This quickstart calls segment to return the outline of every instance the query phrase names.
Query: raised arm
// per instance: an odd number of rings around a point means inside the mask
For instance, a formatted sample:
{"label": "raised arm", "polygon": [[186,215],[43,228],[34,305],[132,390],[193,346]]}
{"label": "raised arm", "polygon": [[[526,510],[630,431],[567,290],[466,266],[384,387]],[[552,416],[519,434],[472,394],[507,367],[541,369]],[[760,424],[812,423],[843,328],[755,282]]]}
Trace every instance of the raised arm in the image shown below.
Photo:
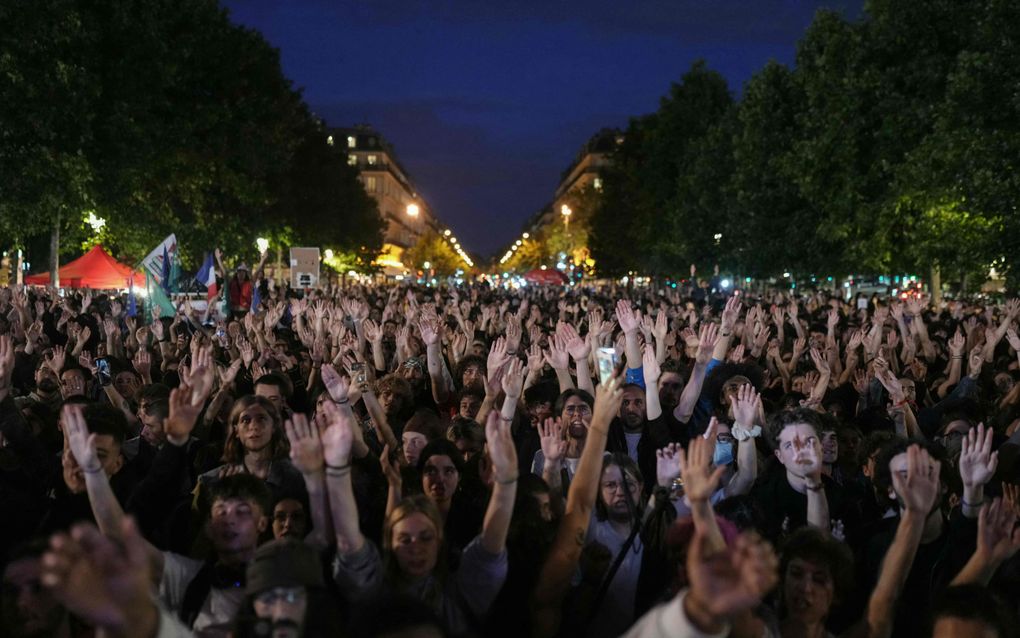
{"label": "raised arm", "polygon": [[295,413],[292,419],[285,421],[285,430],[290,446],[290,457],[293,464],[301,473],[309,496],[312,524],[312,529],[304,541],[320,551],[328,546],[333,535],[324,471],[325,469],[322,444],[319,429],[302,414]]}
{"label": "raised arm", "polygon": [[1015,528],[1017,515],[1005,500],[997,498],[981,507],[978,519],[978,532],[975,552],[950,585],[977,584],[987,586],[991,579],[1001,564],[1015,555],[1020,548],[1020,528]]}
{"label": "raised arm", "polygon": [[724,361],[731,345],[735,324],[740,315],[742,306],[737,296],[733,296],[728,299],[723,311],[721,321],[721,328],[717,340],[715,344],[712,358],[718,361]]}
{"label": "raised arm", "polygon": [[749,383],[738,388],[733,411],[735,419],[731,434],[737,441],[737,471],[725,487],[725,493],[727,497],[749,493],[757,477],[757,454],[754,440],[763,432],[759,416],[763,412],[760,396]]}
{"label": "raised arm", "polygon": [[644,351],[642,365],[645,388],[647,420],[651,421],[657,419],[662,415],[662,411],[657,384],[661,373],[661,369],[657,359],[657,355],[652,345],[646,343]]}
{"label": "raised arm", "polygon": [[449,390],[446,385],[446,379],[443,373],[443,365],[440,338],[440,323],[438,317],[434,314],[422,312],[418,324],[422,339],[426,343],[427,355],[427,363],[433,397],[437,404],[441,405],[445,403],[449,397]]}
{"label": "raised arm", "polygon": [[674,410],[674,416],[679,423],[686,423],[691,419],[702,390],[707,371],[708,365],[712,357],[718,338],[718,327],[712,323],[706,323],[700,328],[699,344],[694,366],[690,377],[684,388],[677,406]]}
{"label": "raised arm", "polygon": [[864,618],[866,635],[870,638],[884,638],[891,635],[895,608],[919,546],[926,519],[938,496],[940,464],[918,446],[914,445],[907,449],[907,471],[905,477],[896,472],[891,473],[895,490],[903,502],[900,521],[893,541],[885,555],[875,588],[872,592]]}
{"label": "raised arm", "polygon": [[555,636],[559,631],[562,603],[570,587],[570,581],[577,567],[586,539],[586,535],[599,487],[599,479],[609,426],[622,402],[621,377],[615,376],[605,387],[598,387],[594,413],[576,473],[569,489],[565,513],[541,571],[533,593],[534,635],[542,637]]}
{"label": "raised arm", "polygon": [[998,451],[992,452],[992,446],[994,432],[992,428],[987,428],[981,423],[975,428],[971,428],[962,441],[962,448],[959,460],[959,469],[963,487],[961,510],[964,516],[972,519],[978,517],[985,499],[984,487],[993,477],[998,465]]}
{"label": "raised arm", "polygon": [[494,483],[486,511],[481,534],[481,545],[489,554],[498,555],[504,551],[516,494],[518,475],[517,455],[510,431],[510,424],[493,411],[488,417],[486,424],[486,442],[488,454],[492,463],[494,474]]}
{"label": "raised arm", "polygon": [[324,457],[329,506],[336,538],[338,553],[342,556],[347,556],[357,553],[365,545],[365,539],[361,532],[358,511],[351,481],[351,451],[354,438],[353,430],[357,426],[353,413],[347,404],[341,406],[326,401],[322,406],[328,426],[321,434]]}
{"label": "raised arm", "polygon": [[639,316],[631,307],[630,302],[620,299],[617,304],[617,320],[625,335],[626,365],[628,369],[640,369],[642,356],[637,337],[641,322]]}
{"label": "raised arm", "polygon": [[571,324],[561,323],[558,327],[557,332],[562,334],[563,343],[568,353],[575,363],[577,373],[576,378],[578,389],[594,394],[594,387],[589,367],[589,356],[591,352],[591,347],[589,342],[579,336],[576,330]]}

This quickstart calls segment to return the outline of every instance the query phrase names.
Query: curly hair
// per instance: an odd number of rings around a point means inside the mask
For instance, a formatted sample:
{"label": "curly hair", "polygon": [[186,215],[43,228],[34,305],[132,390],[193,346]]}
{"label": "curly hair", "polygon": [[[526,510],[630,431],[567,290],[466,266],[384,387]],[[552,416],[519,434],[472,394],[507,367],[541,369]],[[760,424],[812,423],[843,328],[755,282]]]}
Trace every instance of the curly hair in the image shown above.
{"label": "curly hair", "polygon": [[779,438],[783,430],[790,425],[806,424],[814,428],[816,436],[820,436],[821,432],[826,428],[826,421],[822,414],[810,408],[796,408],[781,411],[769,419],[766,429],[768,440],[774,449],[779,449]]}

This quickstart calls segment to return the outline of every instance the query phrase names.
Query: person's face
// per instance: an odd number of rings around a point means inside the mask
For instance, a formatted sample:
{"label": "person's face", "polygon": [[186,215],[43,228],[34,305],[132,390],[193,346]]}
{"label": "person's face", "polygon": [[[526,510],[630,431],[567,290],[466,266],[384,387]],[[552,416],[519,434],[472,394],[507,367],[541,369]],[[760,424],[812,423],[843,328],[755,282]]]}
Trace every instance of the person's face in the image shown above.
{"label": "person's face", "polygon": [[804,383],[806,377],[800,376],[794,376],[791,382],[791,388],[792,392],[802,393],[806,393]]}
{"label": "person's face", "polygon": [[235,427],[237,435],[245,450],[252,452],[264,449],[271,442],[273,427],[272,419],[266,409],[255,403],[240,413]]}
{"label": "person's face", "polygon": [[1012,389],[1014,385],[1014,380],[1008,373],[1000,373],[994,376],[994,382],[996,389],[1000,395],[1008,394]]}
{"label": "person's face", "polygon": [[255,386],[254,395],[263,397],[267,399],[282,413],[284,401],[284,398],[279,387],[275,385],[262,383]]}
{"label": "person's face", "polygon": [[471,347],[471,354],[476,356],[485,357],[487,354],[486,348],[484,343],[480,342],[474,342]]}
{"label": "person's face", "polygon": [[963,618],[951,616],[939,616],[936,621],[933,629],[932,638],[956,638],[960,636],[967,636],[973,638],[999,638],[999,633],[992,627],[976,618]]}
{"label": "person's face", "polygon": [[431,520],[422,512],[415,512],[394,524],[392,530],[392,544],[391,549],[401,572],[410,579],[415,580],[428,576],[435,568],[439,556],[440,538],[439,532]]}
{"label": "person's face", "polygon": [[307,517],[304,508],[300,502],[294,499],[287,498],[278,502],[273,511],[272,528],[274,539],[291,538],[302,541],[307,532]]}
{"label": "person's face", "polygon": [[542,520],[546,522],[552,522],[553,518],[553,510],[552,510],[550,494],[546,492],[537,492],[532,494],[537,503]]}
{"label": "person's face", "polygon": [[[894,475],[898,475],[905,481],[907,477],[907,453],[903,452],[893,457],[889,462],[890,473]],[[889,498],[895,500],[902,506],[903,500],[896,491],[894,486],[890,485],[888,492]],[[941,498],[936,498],[931,510],[929,514],[939,509]],[[944,490],[944,484],[942,484],[940,478],[939,495],[941,496]],[[928,472],[930,473],[934,471],[934,462],[929,465]]]}
{"label": "person's face", "polygon": [[484,387],[484,375],[481,366],[477,365],[468,365],[463,372],[462,379],[463,387]]}
{"label": "person's face", "polygon": [[789,473],[801,477],[806,476],[814,470],[821,461],[822,455],[821,443],[813,427],[807,424],[801,423],[786,425],[779,436],[779,447],[775,453],[777,457]]}
{"label": "person's face", "polygon": [[233,499],[218,499],[213,502],[207,529],[207,533],[217,554],[221,555],[243,554],[252,551],[257,547],[260,534],[265,531],[269,523],[257,503],[248,500],[231,498]]}
{"label": "person's face", "polygon": [[49,394],[60,389],[60,380],[52,369],[47,365],[42,365],[37,368],[34,377],[35,383],[38,390],[44,393]]}
{"label": "person's face", "polygon": [[[630,519],[630,504],[636,505],[640,502],[641,484],[633,474],[626,474],[626,486],[623,480],[623,473],[618,465],[610,465],[602,472],[601,485],[601,495],[610,517],[617,520]],[[630,501],[628,505],[628,489]]]}
{"label": "person's face", "polygon": [[822,457],[823,463],[828,464],[834,464],[838,458],[839,448],[838,435],[833,431],[824,431],[821,435]]}
{"label": "person's face", "polygon": [[901,378],[899,380],[903,389],[904,393],[906,399],[912,402],[916,402],[916,384],[911,378]]}
{"label": "person's face", "polygon": [[462,437],[453,440],[454,445],[460,450],[462,456],[465,461],[469,460],[472,456],[481,450],[481,446],[471,439],[467,437]]}
{"label": "person's face", "polygon": [[459,484],[459,473],[452,459],[445,455],[433,455],[425,463],[422,479],[424,493],[432,500],[437,503],[448,502],[453,496]]}
{"label": "person's face", "polygon": [[681,376],[674,372],[665,372],[661,374],[658,384],[659,398],[664,410],[670,411],[678,405],[683,389],[683,380]]}
{"label": "person's face", "polygon": [[619,416],[623,421],[626,428],[630,430],[636,430],[641,428],[646,418],[645,398],[644,393],[640,388],[634,387],[628,387],[623,393],[623,399],[621,404]]}
{"label": "person's face", "polygon": [[397,413],[401,410],[400,396],[390,390],[385,390],[380,393],[379,398],[380,404],[382,408],[387,415],[392,415]]}
{"label": "person's face", "polygon": [[412,387],[417,388],[421,386],[424,379],[423,373],[418,367],[413,365],[409,366],[406,365],[401,367],[401,376],[412,385]]}
{"label": "person's face", "polygon": [[420,454],[428,442],[426,436],[417,432],[409,432],[405,431],[402,435],[403,449],[405,459],[409,465],[413,467],[417,465]]}
{"label": "person's face", "polygon": [[58,635],[61,624],[67,619],[67,612],[52,595],[40,582],[41,560],[37,557],[26,557],[9,563],[3,573],[2,603],[0,601],[0,615],[4,620],[9,634],[14,638],[42,638]]}
{"label": "person's face", "polygon": [[[120,447],[112,435],[98,434],[96,438],[96,450],[102,469],[109,478],[120,470],[124,462]],[[71,493],[78,494],[85,492],[86,488],[84,474],[70,450],[68,443],[65,436],[64,448],[61,455],[62,471],[65,484]]]}
{"label": "person's face", "polygon": [[561,418],[564,422],[568,424],[568,437],[575,439],[585,439],[591,421],[592,413],[591,407],[581,398],[577,396],[573,396],[565,401]]}
{"label": "person's face", "polygon": [[258,593],[253,600],[254,613],[259,619],[272,621],[272,638],[300,638],[303,634],[303,628],[307,605],[307,592],[304,587],[278,587]]}
{"label": "person's face", "polygon": [[471,395],[466,395],[460,399],[459,414],[461,417],[474,420],[479,411],[481,405],[481,401],[477,396]]}
{"label": "person's face", "polygon": [[810,562],[801,558],[794,558],[788,564],[783,583],[784,602],[789,615],[806,623],[815,623],[823,621],[828,615],[835,597],[835,585],[828,567]]}
{"label": "person's face", "polygon": [[386,321],[383,325],[383,333],[385,338],[395,338],[396,330],[396,324],[391,321]]}
{"label": "person's face", "polygon": [[114,377],[113,382],[114,386],[121,395],[128,399],[133,399],[141,386],[136,376],[130,372],[125,371],[119,373]]}
{"label": "person's face", "polygon": [[844,459],[856,459],[858,450],[861,440],[861,435],[856,431],[852,429],[845,429],[838,435],[839,449],[839,458]]}
{"label": "person's face", "polygon": [[545,421],[544,420],[552,416],[552,404],[547,401],[539,401],[529,404],[527,407],[530,423],[534,426]]}
{"label": "person's face", "polygon": [[76,396],[84,396],[86,387],[85,378],[81,370],[77,369],[70,369],[62,372],[60,381],[62,397],[65,399]]}

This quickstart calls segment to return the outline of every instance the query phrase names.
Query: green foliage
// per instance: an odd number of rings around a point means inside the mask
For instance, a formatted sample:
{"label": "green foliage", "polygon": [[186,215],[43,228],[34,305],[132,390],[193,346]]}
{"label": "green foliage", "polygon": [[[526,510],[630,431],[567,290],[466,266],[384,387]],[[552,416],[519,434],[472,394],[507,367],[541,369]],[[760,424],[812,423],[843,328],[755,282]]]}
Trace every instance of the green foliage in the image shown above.
{"label": "green foliage", "polygon": [[430,268],[438,276],[449,276],[454,274],[457,269],[468,270],[466,265],[444,237],[434,231],[430,231],[419,237],[418,241],[404,252],[402,260],[404,267],[412,271],[424,270],[424,263],[429,262]]}
{"label": "green foliage", "polygon": [[718,264],[731,272],[764,277],[788,270],[798,274],[921,271],[938,264],[949,277],[980,271],[995,261],[1015,280],[1020,273],[1020,220],[1015,203],[1020,200],[1020,98],[1020,6],[1007,0],[980,0],[975,2],[871,0],[861,21],[849,22],[834,12],[820,11],[799,44],[795,68],[769,63],[749,80],[738,103],[730,103],[723,81],[698,62],[669,92],[656,112],[633,120],[605,178],[605,196],[592,217],[591,244],[600,275],[618,276],[635,269],[645,274],[680,274],[689,263]]}
{"label": "green foliage", "polygon": [[137,261],[169,233],[177,232],[185,264],[192,268],[213,245],[246,260],[254,257],[253,238],[260,235],[318,245],[326,239],[340,248],[379,248],[381,240],[374,207],[362,190],[354,188],[352,172],[325,143],[325,133],[281,71],[278,53],[257,32],[232,24],[216,0],[17,0],[0,5],[0,19],[5,31],[0,50],[0,173],[0,232],[18,243],[48,230],[58,212],[64,225],[64,248],[75,253],[83,240],[78,223],[83,211],[93,210],[107,221],[104,238],[118,258]]}

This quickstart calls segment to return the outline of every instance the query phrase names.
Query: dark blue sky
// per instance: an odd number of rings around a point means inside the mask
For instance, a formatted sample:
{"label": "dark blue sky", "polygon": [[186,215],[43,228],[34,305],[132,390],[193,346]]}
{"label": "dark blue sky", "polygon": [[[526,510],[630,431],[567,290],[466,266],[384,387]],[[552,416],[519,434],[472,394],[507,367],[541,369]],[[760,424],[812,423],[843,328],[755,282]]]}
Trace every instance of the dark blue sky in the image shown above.
{"label": "dark blue sky", "polygon": [[370,123],[391,141],[421,194],[470,251],[489,255],[518,235],[525,220],[550,200],[562,170],[568,166],[583,143],[602,126],[625,126],[629,117],[653,111],[668,89],[698,57],[723,74],[736,94],[750,76],[770,59],[792,64],[797,41],[819,7],[834,8],[850,18],[858,17],[863,0],[677,0],[566,2],[551,0],[359,0],[224,0],[234,21],[258,30],[281,51],[283,70],[302,91],[308,104],[331,126]]}

